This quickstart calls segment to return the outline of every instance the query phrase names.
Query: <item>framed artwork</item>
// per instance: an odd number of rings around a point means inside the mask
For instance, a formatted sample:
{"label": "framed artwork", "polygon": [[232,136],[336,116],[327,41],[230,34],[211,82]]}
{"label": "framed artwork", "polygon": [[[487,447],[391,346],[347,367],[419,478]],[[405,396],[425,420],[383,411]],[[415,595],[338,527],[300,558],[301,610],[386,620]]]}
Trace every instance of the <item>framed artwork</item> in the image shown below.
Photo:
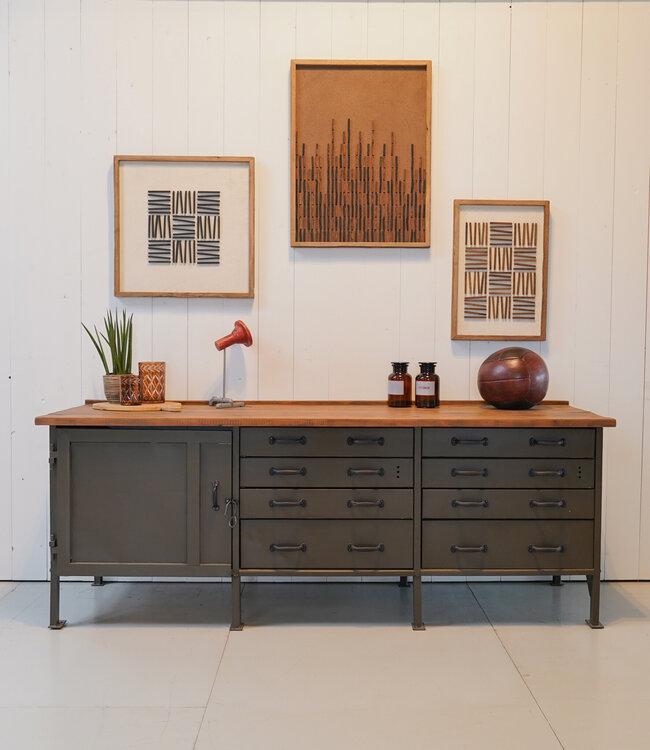
{"label": "framed artwork", "polygon": [[248,157],[114,156],[115,239],[114,290],[116,296],[219,297],[254,297],[254,158]]}
{"label": "framed artwork", "polygon": [[546,340],[546,328],[549,210],[549,201],[455,200],[454,205],[454,240],[452,310],[452,339],[481,340]]}
{"label": "framed artwork", "polygon": [[431,61],[347,61],[293,60],[291,74],[292,141],[291,154],[291,244],[296,247],[347,246],[428,247],[430,243],[430,165]]}

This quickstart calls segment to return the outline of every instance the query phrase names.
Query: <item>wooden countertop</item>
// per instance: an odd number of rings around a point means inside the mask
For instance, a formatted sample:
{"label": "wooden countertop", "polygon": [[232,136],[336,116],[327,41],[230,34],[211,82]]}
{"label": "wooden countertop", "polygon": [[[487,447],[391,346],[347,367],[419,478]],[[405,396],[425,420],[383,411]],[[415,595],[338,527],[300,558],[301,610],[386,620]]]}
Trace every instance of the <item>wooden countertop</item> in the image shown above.
{"label": "wooden countertop", "polygon": [[38,417],[34,420],[37,425],[105,427],[206,427],[229,426],[293,426],[442,427],[614,427],[616,420],[570,406],[568,402],[552,401],[544,402],[528,410],[499,410],[481,401],[444,401],[437,409],[407,408],[391,408],[382,402],[249,402],[245,407],[217,409],[204,403],[184,402],[180,412],[110,412],[93,409],[91,403]]}

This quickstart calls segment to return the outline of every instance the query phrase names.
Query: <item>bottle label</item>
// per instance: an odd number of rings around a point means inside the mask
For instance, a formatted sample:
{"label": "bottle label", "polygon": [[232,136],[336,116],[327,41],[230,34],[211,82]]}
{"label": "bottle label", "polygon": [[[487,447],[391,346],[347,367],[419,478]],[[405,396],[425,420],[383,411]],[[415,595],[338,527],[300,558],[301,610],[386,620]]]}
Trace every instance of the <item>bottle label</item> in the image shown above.
{"label": "bottle label", "polygon": [[435,381],[416,381],[415,387],[415,391],[416,395],[429,396],[435,396]]}
{"label": "bottle label", "polygon": [[388,395],[404,395],[404,381],[390,380],[388,382]]}

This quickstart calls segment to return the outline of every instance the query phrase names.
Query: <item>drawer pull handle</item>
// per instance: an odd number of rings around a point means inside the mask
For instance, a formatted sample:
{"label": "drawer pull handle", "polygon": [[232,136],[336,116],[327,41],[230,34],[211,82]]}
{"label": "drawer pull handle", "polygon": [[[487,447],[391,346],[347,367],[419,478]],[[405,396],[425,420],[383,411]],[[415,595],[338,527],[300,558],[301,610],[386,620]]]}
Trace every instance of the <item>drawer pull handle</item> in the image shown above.
{"label": "drawer pull handle", "polygon": [[531,499],[528,505],[532,508],[538,507],[545,508],[562,508],[566,507],[566,502],[564,499],[556,500],[547,500]]}
{"label": "drawer pull handle", "polygon": [[529,474],[530,477],[565,477],[566,474],[565,469],[530,469]]}
{"label": "drawer pull handle", "polygon": [[270,551],[275,552],[305,552],[307,548],[305,544],[293,545],[280,545],[273,543],[270,546]]}
{"label": "drawer pull handle", "polygon": [[463,553],[467,553],[480,552],[484,553],[488,551],[488,546],[484,544],[479,546],[471,546],[451,545],[450,549],[452,553],[460,552]]}
{"label": "drawer pull handle", "polygon": [[304,445],[308,442],[305,436],[301,436],[296,438],[280,438],[273,436],[269,436],[269,444],[274,445],[276,444],[281,445]]}
{"label": "drawer pull handle", "polygon": [[304,508],[306,505],[306,500],[303,498],[301,499],[282,500],[272,499],[269,501],[269,505],[271,508],[276,507],[300,507]]}
{"label": "drawer pull handle", "polygon": [[489,442],[488,438],[484,437],[479,439],[466,439],[462,438],[452,437],[451,440],[451,446],[462,445],[478,445],[487,446]]}
{"label": "drawer pull handle", "polygon": [[556,440],[548,439],[539,439],[531,437],[529,443],[531,447],[538,446],[545,446],[564,447],[566,446],[566,442],[565,438],[561,438]]}
{"label": "drawer pull handle", "polygon": [[219,510],[218,499],[218,493],[219,481],[214,479],[211,486],[212,498],[212,509],[216,511]]}
{"label": "drawer pull handle", "polygon": [[464,500],[458,499],[454,499],[450,502],[452,507],[479,507],[488,508],[488,499]]}
{"label": "drawer pull handle", "polygon": [[461,469],[451,468],[451,476],[454,477],[458,476],[465,477],[471,477],[478,476],[485,477],[489,474],[487,468],[479,469]]}
{"label": "drawer pull handle", "polygon": [[383,446],[385,442],[384,437],[366,439],[349,437],[347,439],[347,443],[349,446],[356,445],[376,445]]}
{"label": "drawer pull handle", "polygon": [[564,552],[564,545],[552,546],[539,546],[531,544],[528,548],[529,553],[560,553]]}
{"label": "drawer pull handle", "polygon": [[293,476],[298,475],[302,476],[306,475],[307,471],[305,467],[297,468],[281,468],[271,467],[269,470],[269,474],[272,476]]}
{"label": "drawer pull handle", "polygon": [[385,503],[384,503],[383,499],[371,500],[364,500],[350,499],[347,503],[347,508],[360,507],[372,507],[383,508]]}
{"label": "drawer pull handle", "polygon": [[348,476],[368,476],[373,475],[380,476],[384,476],[384,468],[374,469],[360,469],[348,468],[347,472]]}
{"label": "drawer pull handle", "polygon": [[385,548],[382,543],[375,545],[363,545],[349,544],[347,548],[349,552],[383,552]]}

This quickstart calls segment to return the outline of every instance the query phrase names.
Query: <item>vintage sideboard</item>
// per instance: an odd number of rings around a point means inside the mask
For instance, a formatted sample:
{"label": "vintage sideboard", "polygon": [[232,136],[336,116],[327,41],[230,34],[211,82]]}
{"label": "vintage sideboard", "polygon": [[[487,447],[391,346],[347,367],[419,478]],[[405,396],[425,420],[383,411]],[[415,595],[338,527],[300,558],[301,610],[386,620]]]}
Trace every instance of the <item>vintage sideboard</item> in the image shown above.
{"label": "vintage sideboard", "polygon": [[589,626],[600,627],[601,482],[603,429],[616,421],[558,402],[545,402],[527,411],[500,411],[481,402],[444,402],[438,409],[390,408],[379,402],[253,402],[242,408],[219,410],[200,403],[184,403],[181,412],[103,412],[88,404],[36,418],[36,424],[50,426],[50,470],[51,628],[60,628],[59,605],[60,576],[93,576],[99,585],[105,576],[224,576],[232,579],[232,629],[241,629],[241,576],[395,576],[403,586],[412,578],[413,629],[424,628],[420,585],[423,575],[541,575],[559,584],[562,575],[586,575],[590,596]]}

